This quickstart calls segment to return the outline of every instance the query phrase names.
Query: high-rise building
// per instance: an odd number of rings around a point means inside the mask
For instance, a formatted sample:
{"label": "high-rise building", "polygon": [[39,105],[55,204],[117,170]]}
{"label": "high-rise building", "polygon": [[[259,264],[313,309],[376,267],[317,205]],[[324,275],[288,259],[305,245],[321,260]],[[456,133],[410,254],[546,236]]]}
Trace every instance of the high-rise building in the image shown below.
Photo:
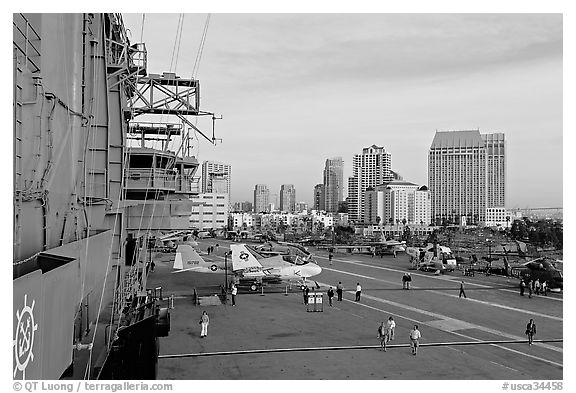
{"label": "high-rise building", "polygon": [[432,211],[432,219],[434,224],[440,225],[445,222],[459,224],[464,222],[475,224],[486,222],[486,209],[497,207],[504,207],[505,199],[505,142],[503,133],[485,134],[480,134],[479,130],[468,130],[464,131],[446,131],[436,132],[429,153],[429,187],[431,195]]}
{"label": "high-rise building", "polygon": [[263,184],[256,184],[254,191],[254,212],[256,213],[267,212],[269,208],[270,199],[270,192],[267,185]]}
{"label": "high-rise building", "polygon": [[353,176],[348,179],[348,208],[349,220],[356,222],[365,222],[364,212],[365,200],[365,193],[368,188],[384,184],[393,180],[393,175],[391,171],[391,154],[385,151],[383,147],[373,145],[363,149],[362,154],[358,154],[353,157]]}
{"label": "high-rise building", "polygon": [[280,191],[280,211],[293,213],[296,209],[296,192],[293,184],[282,184]]}
{"label": "high-rise building", "polygon": [[487,154],[487,208],[503,208],[505,205],[505,141],[503,133],[493,133],[491,134],[481,134],[486,146]]}
{"label": "high-rise building", "polygon": [[334,157],[336,158],[326,159],[323,176],[323,180],[325,197],[325,211],[334,213],[338,211],[338,203],[344,201],[344,194],[343,161],[341,157]]}
{"label": "high-rise building", "polygon": [[230,198],[231,188],[231,165],[222,163],[210,161],[204,161],[202,166],[201,189],[202,193],[227,193]]}
{"label": "high-rise building", "polygon": [[319,211],[325,210],[325,195],[324,184],[317,184],[314,188],[313,205],[313,209]]}

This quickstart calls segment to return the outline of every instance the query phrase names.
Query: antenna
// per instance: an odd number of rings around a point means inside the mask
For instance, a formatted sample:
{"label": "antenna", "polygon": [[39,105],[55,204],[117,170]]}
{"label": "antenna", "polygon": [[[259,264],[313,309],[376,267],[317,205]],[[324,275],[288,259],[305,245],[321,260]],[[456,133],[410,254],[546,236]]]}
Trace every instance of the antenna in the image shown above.
{"label": "antenna", "polygon": [[215,121],[218,120],[223,119],[223,117],[221,114],[218,118],[214,113],[212,116],[212,143],[215,144],[218,140],[221,144],[223,142],[222,138],[215,138]]}

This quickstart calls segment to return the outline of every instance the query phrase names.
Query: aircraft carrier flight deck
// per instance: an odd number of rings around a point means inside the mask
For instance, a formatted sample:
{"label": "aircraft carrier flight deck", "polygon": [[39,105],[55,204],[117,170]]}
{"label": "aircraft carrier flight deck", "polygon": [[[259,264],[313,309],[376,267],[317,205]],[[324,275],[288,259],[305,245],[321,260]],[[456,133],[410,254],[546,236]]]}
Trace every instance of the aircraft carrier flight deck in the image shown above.
{"label": "aircraft carrier flight deck", "polygon": [[[217,288],[225,282],[224,274],[184,272],[172,275],[173,254],[155,254],[155,270],[148,277],[148,288],[161,287],[164,298],[174,294],[170,334],[161,340],[157,379],[216,380],[429,380],[481,379],[486,380],[561,380],[563,376],[563,296],[557,292],[544,296],[520,296],[517,279],[491,275],[477,274],[473,277],[464,276],[461,271],[438,275],[410,269],[409,256],[404,253],[382,257],[358,254],[336,253],[330,265],[327,251],[309,247],[322,272],[313,278],[321,288],[310,290],[323,293],[322,311],[313,311],[304,303],[302,291],[295,286],[275,285],[252,291],[240,287],[235,306],[218,303]],[[396,321],[395,338],[388,343],[387,352],[381,351],[377,333],[378,325],[391,316]],[[209,258],[223,260],[231,242],[219,239],[201,239],[198,246],[202,250],[218,242],[219,246]],[[329,286],[335,287],[340,280],[344,286],[343,300],[329,306],[326,292]],[[417,356],[411,353],[408,333],[417,324],[422,335]],[[533,346],[528,344],[524,328],[531,317],[538,327]],[[203,311],[208,313],[210,320],[207,337],[201,338],[199,320]],[[412,274],[411,290],[402,289],[402,277],[407,272]],[[362,286],[361,301],[354,301],[357,282]],[[463,279],[467,298],[459,297],[460,284]]]}

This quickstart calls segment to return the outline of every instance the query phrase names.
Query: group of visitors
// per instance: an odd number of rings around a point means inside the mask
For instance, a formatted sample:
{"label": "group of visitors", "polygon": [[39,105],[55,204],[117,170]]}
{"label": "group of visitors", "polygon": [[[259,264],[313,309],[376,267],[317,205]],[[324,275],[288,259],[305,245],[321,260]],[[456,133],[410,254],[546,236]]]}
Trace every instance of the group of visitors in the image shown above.
{"label": "group of visitors", "polygon": [[208,246],[207,249],[207,253],[208,255],[212,254],[216,251],[218,250],[219,246],[219,244],[214,245],[216,246]]}
{"label": "group of visitors", "polygon": [[531,298],[533,293],[537,295],[542,295],[546,296],[549,289],[547,281],[540,282],[538,278],[535,280],[528,280],[527,283],[525,279],[521,279],[519,284],[520,290],[520,294],[522,297],[527,289],[528,292],[528,297]]}
{"label": "group of visitors", "polygon": [[387,321],[385,326],[385,322],[381,322],[381,324],[378,329],[378,339],[380,340],[381,350],[386,351],[386,344],[394,339],[395,329],[396,325],[394,320],[392,316],[390,316]]}

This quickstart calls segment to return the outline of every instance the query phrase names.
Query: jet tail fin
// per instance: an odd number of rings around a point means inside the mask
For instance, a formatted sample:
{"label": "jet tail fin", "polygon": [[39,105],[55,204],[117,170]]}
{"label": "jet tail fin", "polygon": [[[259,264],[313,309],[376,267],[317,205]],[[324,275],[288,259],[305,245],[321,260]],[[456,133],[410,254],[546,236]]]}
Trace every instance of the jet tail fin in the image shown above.
{"label": "jet tail fin", "polygon": [[173,269],[182,270],[192,268],[197,266],[205,262],[203,258],[188,244],[180,244],[177,248],[176,256],[174,262]]}
{"label": "jet tail fin", "polygon": [[231,244],[230,247],[232,254],[232,268],[234,271],[257,267],[262,269],[262,266],[250,251],[246,247],[244,244]]}

